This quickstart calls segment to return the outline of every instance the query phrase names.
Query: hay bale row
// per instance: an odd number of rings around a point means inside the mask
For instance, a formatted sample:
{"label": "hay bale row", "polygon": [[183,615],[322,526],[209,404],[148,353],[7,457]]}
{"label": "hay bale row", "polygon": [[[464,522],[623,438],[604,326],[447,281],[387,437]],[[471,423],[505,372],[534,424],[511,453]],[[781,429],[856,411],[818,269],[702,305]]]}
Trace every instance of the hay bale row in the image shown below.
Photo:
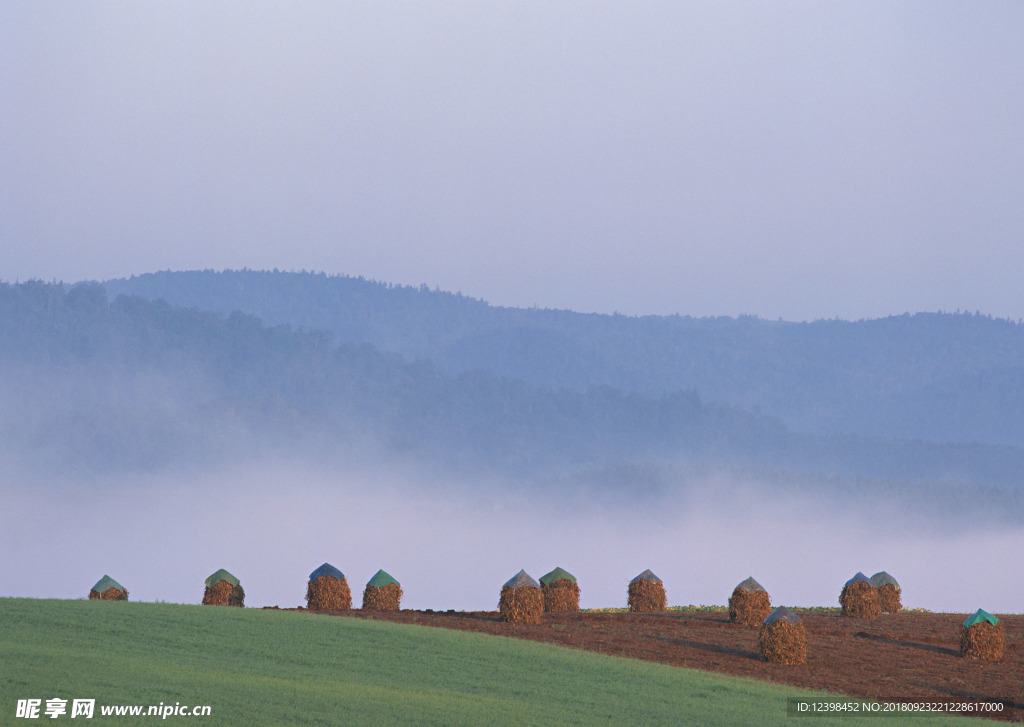
{"label": "hay bale row", "polygon": [[400,584],[389,574],[380,569],[367,584],[363,594],[362,609],[376,611],[400,611],[400,602],[403,594]]}
{"label": "hay bale row", "polygon": [[999,619],[979,608],[977,612],[964,621],[960,628],[960,655],[967,658],[989,661],[999,661],[1002,657],[1005,646],[1005,629]]}
{"label": "hay bale row", "polygon": [[771,604],[769,595],[764,589],[752,576],[736,586],[729,600],[729,617],[731,622],[754,626],[762,624],[771,612]]}
{"label": "hay bale row", "polygon": [[666,610],[667,600],[664,585],[661,579],[648,569],[643,572],[630,581],[628,588],[628,605],[631,612],[643,613],[648,612],[662,612]]}
{"label": "hay bale row", "polygon": [[[882,570],[869,579],[859,572],[845,584],[839,599],[843,616],[859,618],[874,618],[883,613],[897,613],[902,609],[900,585],[892,576]],[[310,575],[306,596],[308,607],[312,610],[345,610],[351,608],[351,593],[343,572],[325,563]],[[756,580],[749,577],[735,588],[729,599],[729,616],[731,622],[751,625],[761,624],[771,610],[770,596]],[[580,591],[576,577],[559,567],[542,577],[539,587],[543,612],[579,612]],[[660,612],[666,609],[667,601],[663,582],[648,569],[630,581],[628,591],[628,605],[631,612]],[[367,584],[363,594],[363,608],[367,610],[399,610],[403,592],[399,583],[381,569]],[[244,606],[244,591],[237,579],[222,568],[207,579],[202,604]],[[107,574],[89,592],[89,600],[128,600],[128,590]],[[524,594],[520,600],[533,598]]]}
{"label": "hay bale row", "polygon": [[108,575],[105,574],[93,587],[89,592],[88,597],[91,600],[103,600],[124,601],[128,601],[128,592],[122,585]]}
{"label": "hay bale row", "polygon": [[806,630],[800,618],[786,607],[780,606],[765,619],[759,631],[759,653],[762,660],[767,662],[791,665],[804,664],[807,657],[807,645]]}
{"label": "hay bale row", "polygon": [[878,589],[871,580],[862,573],[858,572],[854,577],[847,581],[840,595],[839,600],[842,610],[842,615],[848,617],[870,619],[877,618],[882,612]]}
{"label": "hay bale row", "polygon": [[202,601],[202,605],[216,605],[236,607],[244,607],[244,591],[237,578],[222,568],[206,579],[204,595]]}
{"label": "hay bale row", "polygon": [[499,615],[502,621],[523,624],[540,624],[544,608],[544,601],[539,584],[523,570],[522,570],[502,586],[499,602]]}
{"label": "hay bale row", "polygon": [[541,577],[540,582],[545,612],[557,613],[562,612],[579,612],[579,606],[580,590],[575,577],[560,567],[557,568]]}

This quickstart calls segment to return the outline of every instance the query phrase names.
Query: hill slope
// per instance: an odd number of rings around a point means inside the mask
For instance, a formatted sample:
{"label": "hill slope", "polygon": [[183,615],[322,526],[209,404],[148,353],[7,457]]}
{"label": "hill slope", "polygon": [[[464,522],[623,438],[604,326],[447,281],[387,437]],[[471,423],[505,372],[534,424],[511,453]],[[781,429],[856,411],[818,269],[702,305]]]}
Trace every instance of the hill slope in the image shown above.
{"label": "hill slope", "polygon": [[948,442],[1024,445],[1024,421],[1016,413],[1024,409],[1024,325],[979,315],[928,313],[862,321],[773,322],[752,318],[633,317],[580,314],[567,311],[499,308],[456,294],[371,282],[364,279],[308,273],[236,271],[192,271],[148,274],[104,283],[113,297],[123,292],[224,313],[241,310],[269,323],[329,330],[341,341],[364,343],[411,358],[426,358],[451,375],[478,369],[548,387],[588,388],[601,385],[652,396],[679,390],[696,392],[702,399],[772,414],[794,431],[819,434],[839,433]]}
{"label": "hill slope", "polygon": [[[95,722],[124,723],[124,716],[101,717],[101,708],[113,705],[211,707],[207,722],[220,725],[415,724],[419,725],[624,724],[789,724],[787,697],[822,698],[820,693],[495,637],[410,626],[278,612],[147,603],[0,599],[0,648],[6,656],[0,669],[0,725],[25,722],[14,717],[17,699],[69,699],[95,699]],[[924,715],[912,724],[953,724],[952,717]],[[842,717],[816,724],[847,723]],[[878,716],[876,724],[895,723]]]}

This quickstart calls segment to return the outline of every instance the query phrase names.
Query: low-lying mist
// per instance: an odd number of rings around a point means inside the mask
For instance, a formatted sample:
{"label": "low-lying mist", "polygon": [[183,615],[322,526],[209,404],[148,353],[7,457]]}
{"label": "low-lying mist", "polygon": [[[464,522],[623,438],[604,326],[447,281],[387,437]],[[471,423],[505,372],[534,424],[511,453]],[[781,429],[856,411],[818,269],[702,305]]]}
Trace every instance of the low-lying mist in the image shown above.
{"label": "low-lying mist", "polygon": [[1023,599],[1015,555],[1024,550],[1024,528],[1019,523],[987,522],[985,512],[951,514],[904,506],[897,510],[879,496],[843,497],[802,487],[780,487],[721,473],[698,474],[681,483],[658,481],[638,498],[579,474],[576,489],[534,481],[458,481],[389,468],[337,471],[281,461],[262,461],[224,469],[208,469],[185,475],[145,475],[96,486],[8,472],[0,482],[4,504],[0,517],[0,596],[80,598],[106,573],[127,587],[131,600],[199,603],[206,576],[223,567],[241,579],[248,606],[303,606],[308,574],[326,560],[346,573],[358,608],[364,584],[381,568],[402,582],[404,607],[417,609],[496,610],[500,586],[522,568],[536,578],[559,565],[578,577],[583,608],[625,606],[628,580],[648,567],[664,580],[670,605],[725,604],[735,584],[751,575],[767,588],[775,605],[836,606],[843,583],[857,572],[889,571],[902,585],[904,606],[955,612],[1021,612]]}

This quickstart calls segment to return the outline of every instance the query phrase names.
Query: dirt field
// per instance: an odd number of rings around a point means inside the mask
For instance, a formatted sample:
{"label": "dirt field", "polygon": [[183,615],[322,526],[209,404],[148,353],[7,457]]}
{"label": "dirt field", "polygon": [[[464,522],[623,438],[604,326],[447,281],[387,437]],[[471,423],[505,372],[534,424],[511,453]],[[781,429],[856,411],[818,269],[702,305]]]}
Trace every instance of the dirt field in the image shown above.
{"label": "dirt field", "polygon": [[551,643],[572,648],[758,679],[884,701],[929,702],[998,701],[1005,705],[1003,713],[987,715],[1001,720],[1024,721],[1024,616],[1003,616],[1007,639],[1003,660],[995,664],[959,658],[959,627],[967,614],[904,613],[867,620],[844,618],[836,612],[797,611],[808,630],[808,663],[798,666],[773,665],[758,660],[758,629],[730,623],[725,612],[669,612],[661,614],[597,613],[546,614],[538,626],[501,623],[496,612],[439,612],[407,610],[395,613],[337,612],[339,616],[374,619],[472,631]]}

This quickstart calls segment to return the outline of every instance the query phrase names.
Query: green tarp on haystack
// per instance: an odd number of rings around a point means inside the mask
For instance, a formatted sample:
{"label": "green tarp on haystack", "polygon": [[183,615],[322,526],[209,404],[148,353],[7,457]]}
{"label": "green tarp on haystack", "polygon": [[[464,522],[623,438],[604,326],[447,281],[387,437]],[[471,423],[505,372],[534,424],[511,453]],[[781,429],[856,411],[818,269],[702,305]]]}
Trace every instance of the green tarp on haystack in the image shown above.
{"label": "green tarp on haystack", "polygon": [[980,609],[963,622],[963,626],[967,628],[979,623],[986,622],[996,626],[999,622],[999,619],[993,615],[981,609]]}
{"label": "green tarp on haystack", "polygon": [[561,580],[567,580],[573,583],[577,582],[576,578],[571,574],[560,567],[556,567],[554,570],[546,574],[540,578],[540,584],[543,586],[549,586],[556,581]]}
{"label": "green tarp on haystack", "polygon": [[400,585],[396,579],[386,572],[382,570],[378,570],[376,574],[375,574],[366,585],[378,588],[383,588],[389,584]]}
{"label": "green tarp on haystack", "polygon": [[91,589],[97,593],[101,594],[112,588],[121,591],[127,590],[119,583],[108,575],[104,575]]}
{"label": "green tarp on haystack", "polygon": [[239,586],[240,584],[239,580],[230,573],[224,569],[220,569],[206,579],[205,584],[206,588],[211,588],[221,581],[226,581],[235,587]]}

